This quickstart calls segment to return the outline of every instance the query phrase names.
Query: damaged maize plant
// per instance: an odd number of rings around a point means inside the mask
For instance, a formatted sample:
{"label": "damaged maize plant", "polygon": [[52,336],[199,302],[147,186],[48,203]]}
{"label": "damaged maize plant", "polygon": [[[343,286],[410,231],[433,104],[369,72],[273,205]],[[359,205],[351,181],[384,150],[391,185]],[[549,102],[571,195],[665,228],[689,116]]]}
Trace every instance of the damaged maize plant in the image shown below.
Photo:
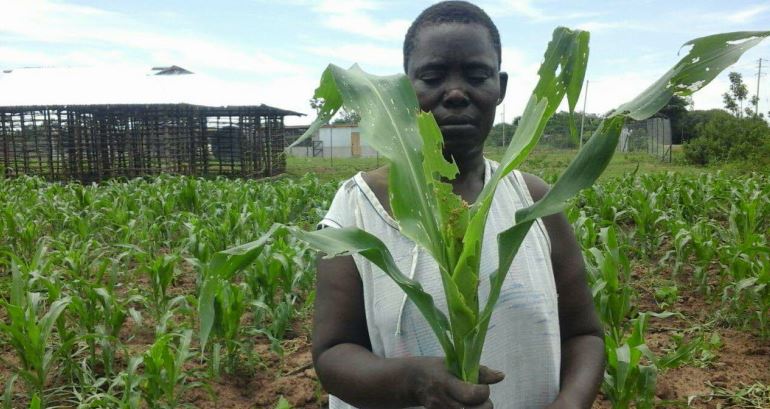
{"label": "damaged maize plant", "polygon": [[474,203],[469,204],[453,193],[449,183],[458,173],[457,165],[444,159],[440,129],[431,113],[421,112],[409,79],[405,75],[377,76],[367,74],[355,65],[347,70],[331,65],[324,72],[315,97],[324,101],[317,120],[296,144],[307,138],[328,121],[343,107],[360,115],[361,137],[390,162],[389,198],[392,211],[402,234],[426,250],[438,265],[448,306],[447,311],[442,311],[416,281],[410,279],[399,270],[391,254],[378,238],[358,228],[326,229],[308,233],[292,226],[290,230],[313,247],[331,256],[357,253],[369,260],[395,281],[425,317],[442,347],[449,370],[463,381],[477,382],[482,349],[488,326],[506,274],[529,228],[536,219],[562,211],[571,197],[594,182],[610,162],[626,117],[639,120],[650,117],[666,104],[673,95],[688,95],[705,86],[744,52],[764,39],[770,32],[741,32],[712,35],[687,42],[691,49],[676,65],[637,97],[609,114],[543,199],[512,214],[512,227],[498,235],[499,257],[497,269],[490,277],[490,293],[483,301],[478,294],[483,232],[496,187],[505,176],[522,163],[538,142],[546,124],[566,95],[571,113],[577,103],[584,79],[588,57],[589,32],[556,28],[539,71],[539,80],[525,108],[515,134],[497,169]]}

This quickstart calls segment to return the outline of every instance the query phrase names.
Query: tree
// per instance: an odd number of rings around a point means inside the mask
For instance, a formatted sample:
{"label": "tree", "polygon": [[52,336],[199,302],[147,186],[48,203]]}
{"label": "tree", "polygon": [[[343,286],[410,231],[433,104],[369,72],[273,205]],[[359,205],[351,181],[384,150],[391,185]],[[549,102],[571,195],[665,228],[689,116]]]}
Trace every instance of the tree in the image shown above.
{"label": "tree", "polygon": [[310,98],[309,103],[312,109],[313,109],[318,113],[320,113],[320,110],[323,106],[323,99],[315,98]]}
{"label": "tree", "polygon": [[[745,108],[745,112],[747,117],[753,117],[757,116],[757,112],[751,107],[756,107],[758,103],[759,99],[757,95],[753,95],[750,101],[749,105]],[[760,112],[759,114],[760,118],[762,115]]]}
{"label": "tree", "polygon": [[[360,120],[360,115],[353,111],[348,111],[343,108],[338,111],[336,118],[332,122],[332,124],[357,124]],[[311,98],[309,102],[311,106],[318,114],[323,105],[323,99]]]}
{"label": "tree", "polygon": [[337,117],[331,122],[334,124],[350,124],[357,125],[361,119],[359,114],[353,111],[348,111],[343,108],[338,111]]}
{"label": "tree", "polygon": [[[500,123],[495,124],[491,130],[489,134],[485,143],[488,146],[502,146],[505,144],[511,143],[510,142],[514,133],[515,133],[517,120],[520,118],[516,118],[513,122],[504,124]],[[504,129],[504,135],[502,134]]]}
{"label": "tree", "polygon": [[[682,118],[680,132],[683,142],[696,138],[699,135],[698,131],[698,127],[712,120],[713,119],[724,120],[732,118],[732,115],[726,111],[721,109],[713,109],[709,110],[698,110],[688,111],[686,115]],[[673,124],[672,126],[672,134],[673,132]]]}
{"label": "tree", "polygon": [[730,72],[728,76],[730,81],[729,93],[723,94],[723,101],[727,110],[733,113],[734,116],[739,117],[743,117],[744,110],[743,109],[743,102],[748,98],[748,88],[742,79],[742,74],[735,72]]}
{"label": "tree", "polygon": [[759,169],[765,169],[770,162],[770,126],[763,120],[755,117],[749,118],[737,118],[724,112],[720,114],[714,113],[707,122],[696,125],[696,137],[689,141],[684,146],[685,158],[688,162],[701,165],[728,162],[742,162]]}
{"label": "tree", "polygon": [[670,120],[672,143],[677,144],[681,143],[684,132],[684,125],[685,119],[688,113],[688,107],[692,105],[692,99],[688,97],[684,97],[673,95],[667,104],[659,112],[664,115]]}

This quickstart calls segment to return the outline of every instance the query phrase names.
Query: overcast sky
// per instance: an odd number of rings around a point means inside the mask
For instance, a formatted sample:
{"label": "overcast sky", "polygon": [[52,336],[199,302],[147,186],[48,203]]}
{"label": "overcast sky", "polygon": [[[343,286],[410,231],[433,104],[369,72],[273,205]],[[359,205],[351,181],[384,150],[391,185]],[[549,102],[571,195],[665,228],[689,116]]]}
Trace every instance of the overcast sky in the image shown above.
{"label": "overcast sky", "polygon": [[[371,73],[390,74],[402,71],[401,45],[410,21],[432,2],[416,0],[305,0],[173,1],[147,0],[117,1],[0,0],[0,70],[28,67],[104,68],[104,72],[148,72],[151,66],[176,64],[215,81],[236,103],[261,103],[311,114],[308,102],[327,63],[347,66],[355,62]],[[502,66],[510,74],[509,89],[504,103],[507,121],[520,113],[536,81],[536,71],[553,28],[560,25],[591,31],[587,112],[604,113],[636,95],[677,62],[679,46],[688,40],[721,31],[770,30],[770,1],[647,0],[621,1],[490,0],[475,2],[488,12],[500,30],[503,47]],[[732,69],[743,74],[752,96],[756,89],[757,59],[770,59],[770,39],[748,52]],[[728,87],[725,73],[694,97],[696,109],[722,107],[721,96]],[[760,111],[770,111],[770,77],[764,77],[760,95]],[[306,124],[312,116],[289,122]],[[770,61],[765,61],[766,72],[770,72]],[[5,84],[0,80],[0,95]],[[220,101],[212,96],[212,105]]]}

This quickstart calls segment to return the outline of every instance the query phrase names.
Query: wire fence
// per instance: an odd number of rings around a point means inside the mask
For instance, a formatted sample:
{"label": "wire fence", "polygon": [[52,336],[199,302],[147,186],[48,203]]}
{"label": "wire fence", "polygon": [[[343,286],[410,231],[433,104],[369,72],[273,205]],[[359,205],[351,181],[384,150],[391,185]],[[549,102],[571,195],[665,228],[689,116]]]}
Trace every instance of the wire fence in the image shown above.
{"label": "wire fence", "polygon": [[672,143],[670,119],[659,117],[654,117],[641,121],[628,121],[622,130],[618,146],[618,150],[624,152],[645,152],[666,162],[671,162],[672,158]]}
{"label": "wire fence", "polygon": [[185,104],[157,104],[151,105],[20,106],[0,108],[0,166],[6,178],[24,174],[41,176],[49,180],[77,180],[86,183],[119,177],[129,178],[167,173],[201,176],[226,176],[256,178],[276,175],[285,172],[284,139],[285,133],[284,116],[301,114],[267,106],[209,107]]}

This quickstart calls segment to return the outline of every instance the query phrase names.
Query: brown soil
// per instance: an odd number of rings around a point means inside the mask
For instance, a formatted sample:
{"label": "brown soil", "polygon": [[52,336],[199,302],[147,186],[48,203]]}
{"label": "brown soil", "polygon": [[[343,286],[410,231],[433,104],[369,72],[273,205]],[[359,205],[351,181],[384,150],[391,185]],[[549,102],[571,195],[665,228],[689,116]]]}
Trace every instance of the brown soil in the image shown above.
{"label": "brown soil", "polygon": [[[265,339],[258,340],[255,351],[264,366],[257,369],[255,374],[223,375],[219,381],[211,382],[211,394],[203,389],[198,389],[188,394],[188,401],[198,407],[207,409],[222,408],[274,408],[282,395],[295,409],[313,409],[322,408],[328,403],[328,396],[323,392],[312,365],[311,346],[309,334],[305,333],[283,341],[284,354],[282,358],[271,351],[269,342]],[[307,327],[310,317],[306,317],[295,322],[287,337],[303,332]]]}
{"label": "brown soil", "polygon": [[[682,317],[650,318],[646,338],[648,346],[659,356],[665,353],[665,349],[671,346],[671,336],[676,332],[701,325],[710,329],[704,332],[709,337],[716,332],[723,345],[714,351],[716,358],[696,364],[688,363],[680,367],[663,372],[658,376],[656,395],[659,400],[657,407],[663,408],[674,407],[714,408],[746,406],[730,406],[726,401],[713,397],[711,385],[733,391],[737,391],[755,383],[770,384],[770,340],[762,340],[752,332],[720,327],[720,321],[714,319],[721,305],[721,298],[704,296],[695,289],[696,285],[688,285],[692,271],[686,270],[678,279],[679,298],[673,305],[666,307],[666,311],[682,313]],[[651,281],[662,278],[670,278],[670,270],[666,268],[657,273],[635,265],[635,275],[640,279],[634,283],[640,297],[636,304],[639,311],[663,312],[656,301]],[[599,396],[593,408],[612,408],[611,403]],[[713,269],[710,273],[714,278],[717,271]]]}

